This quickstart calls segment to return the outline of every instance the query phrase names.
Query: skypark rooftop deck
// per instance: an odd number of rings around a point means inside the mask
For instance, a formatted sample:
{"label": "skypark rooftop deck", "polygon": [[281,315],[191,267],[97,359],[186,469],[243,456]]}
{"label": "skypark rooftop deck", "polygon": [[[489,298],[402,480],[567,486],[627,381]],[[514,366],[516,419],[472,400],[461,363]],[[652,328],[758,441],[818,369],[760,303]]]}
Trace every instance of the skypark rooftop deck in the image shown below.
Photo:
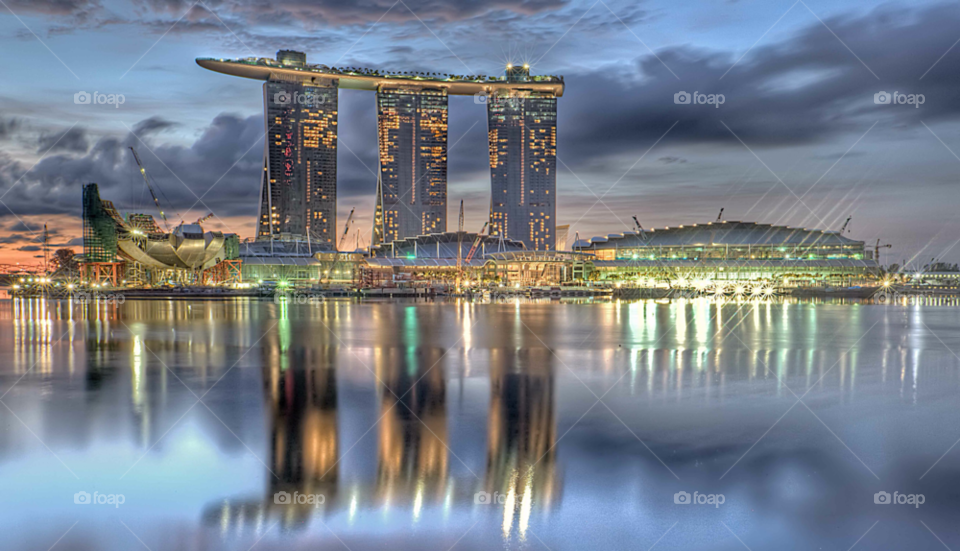
{"label": "skypark rooftop deck", "polygon": [[240,77],[266,81],[271,79],[309,82],[321,79],[337,79],[340,88],[375,91],[381,86],[395,86],[399,85],[418,86],[447,90],[449,95],[466,95],[508,93],[515,90],[525,90],[550,93],[558,97],[562,96],[564,88],[563,77],[551,76],[532,76],[524,75],[522,79],[512,79],[507,77],[479,75],[452,75],[437,73],[394,73],[385,71],[354,68],[334,68],[316,64],[286,64],[270,58],[255,58],[231,59],[198,58],[195,62],[202,67],[213,71]]}

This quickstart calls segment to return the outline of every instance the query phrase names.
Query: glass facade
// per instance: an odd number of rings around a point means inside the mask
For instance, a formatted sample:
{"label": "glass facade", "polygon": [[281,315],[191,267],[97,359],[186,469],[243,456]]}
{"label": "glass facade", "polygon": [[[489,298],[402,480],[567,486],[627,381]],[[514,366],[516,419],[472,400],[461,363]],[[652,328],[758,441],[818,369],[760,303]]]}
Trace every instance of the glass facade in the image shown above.
{"label": "glass facade", "polygon": [[380,171],[377,202],[377,218],[381,228],[374,233],[381,242],[446,231],[448,109],[448,98],[445,90],[380,87],[377,93]]}
{"label": "glass facade", "polygon": [[272,80],[264,83],[264,100],[266,135],[265,153],[257,236],[257,240],[308,240],[321,248],[334,249],[336,230],[337,129],[338,86],[336,81],[307,83]]}
{"label": "glass facade", "polygon": [[503,234],[508,238],[522,241],[529,250],[554,250],[556,237],[556,170],[557,104],[555,95],[518,91],[510,96],[493,96],[488,99],[488,132],[491,175],[491,206],[490,219],[492,236]]}

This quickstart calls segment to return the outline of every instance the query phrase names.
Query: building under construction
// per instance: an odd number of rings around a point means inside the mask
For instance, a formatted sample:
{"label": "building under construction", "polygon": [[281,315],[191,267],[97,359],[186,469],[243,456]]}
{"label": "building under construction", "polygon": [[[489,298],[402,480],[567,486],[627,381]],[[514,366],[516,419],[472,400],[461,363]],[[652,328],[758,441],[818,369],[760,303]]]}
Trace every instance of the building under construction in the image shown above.
{"label": "building under construction", "polygon": [[239,240],[237,235],[213,231],[205,232],[199,222],[191,224],[181,223],[171,231],[162,230],[151,215],[131,212],[125,219],[110,201],[101,199],[97,183],[91,183],[83,187],[83,262],[81,266],[81,278],[86,284],[116,286],[145,286],[199,284],[227,284],[240,282]]}

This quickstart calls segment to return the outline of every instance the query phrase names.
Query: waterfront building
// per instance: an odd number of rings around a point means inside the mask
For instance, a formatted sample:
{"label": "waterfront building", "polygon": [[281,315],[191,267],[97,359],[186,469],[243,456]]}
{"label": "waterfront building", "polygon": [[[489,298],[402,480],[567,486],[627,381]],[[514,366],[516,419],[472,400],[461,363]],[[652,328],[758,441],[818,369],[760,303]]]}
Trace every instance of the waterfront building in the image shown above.
{"label": "waterfront building", "polygon": [[556,246],[556,152],[557,130],[557,97],[552,91],[536,91],[523,88],[522,83],[530,81],[529,66],[511,66],[507,68],[505,79],[519,86],[488,99],[488,132],[491,175],[491,204],[490,221],[493,234],[523,241],[529,250],[554,250]]}
{"label": "waterfront building", "polygon": [[596,271],[595,279],[607,279],[631,282],[640,279],[651,285],[657,282],[674,287],[694,287],[720,281],[769,281],[784,286],[853,284],[875,278],[879,270],[874,252],[867,249],[864,242],[848,238],[835,231],[815,230],[750,222],[724,221],[614,234],[575,243],[574,250],[594,255],[593,266]]}
{"label": "waterfront building", "polygon": [[[200,66],[213,71],[267,82],[264,86],[265,116],[269,138],[266,148],[257,240],[305,240],[333,249],[336,220],[336,161],[337,91],[342,88],[377,92],[380,166],[377,186],[373,244],[446,231],[447,167],[447,108],[449,95],[469,95],[487,103],[492,188],[491,225],[496,233],[524,242],[531,249],[551,250],[555,248],[556,152],[556,99],[564,93],[563,77],[530,75],[528,66],[508,66],[505,76],[467,75],[331,67],[307,63],[303,53],[281,50],[276,58],[196,59]],[[305,97],[305,105],[296,101]]]}
{"label": "waterfront building", "polygon": [[[262,175],[257,240],[305,240],[327,250],[335,248],[336,216],[338,82],[330,78],[314,78],[309,81],[292,79],[281,73],[270,76],[263,86],[265,122],[264,170]],[[284,67],[305,67],[306,57],[303,53],[280,50],[276,56]]]}
{"label": "waterfront building", "polygon": [[377,238],[374,243],[446,231],[448,97],[444,89],[406,86],[381,86],[377,93],[380,176],[378,177],[376,215],[381,226],[373,233]]}

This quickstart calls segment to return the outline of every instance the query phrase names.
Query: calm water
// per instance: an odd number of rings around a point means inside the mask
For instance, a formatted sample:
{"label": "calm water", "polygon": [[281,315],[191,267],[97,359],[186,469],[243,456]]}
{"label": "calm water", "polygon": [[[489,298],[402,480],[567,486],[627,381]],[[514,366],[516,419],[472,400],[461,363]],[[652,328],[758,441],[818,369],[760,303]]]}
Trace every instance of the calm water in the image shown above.
{"label": "calm water", "polygon": [[[133,301],[98,306],[0,300],[0,549],[59,550],[438,549],[828,549],[960,549],[960,444],[960,380],[960,307],[840,304],[717,304],[707,301],[611,303],[349,303],[279,305],[272,302]],[[923,505],[874,504],[874,493],[923,494]],[[75,504],[78,491],[106,500],[123,504]],[[684,493],[723,504],[676,504]]]}

